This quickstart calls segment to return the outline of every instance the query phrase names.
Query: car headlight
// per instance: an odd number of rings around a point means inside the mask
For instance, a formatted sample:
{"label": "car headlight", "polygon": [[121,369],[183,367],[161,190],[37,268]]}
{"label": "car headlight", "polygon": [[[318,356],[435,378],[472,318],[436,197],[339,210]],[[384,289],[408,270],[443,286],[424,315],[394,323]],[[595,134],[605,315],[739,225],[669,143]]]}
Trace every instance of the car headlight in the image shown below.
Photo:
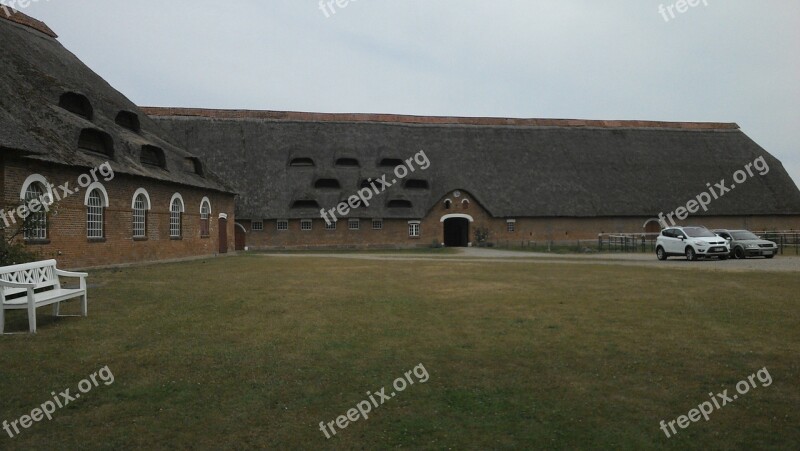
{"label": "car headlight", "polygon": [[704,247],[709,246],[709,243],[705,241],[699,240],[694,242],[696,243],[695,244],[699,246],[703,246]]}
{"label": "car headlight", "polygon": [[746,248],[749,249],[758,249],[759,247],[758,245],[754,244],[753,244],[746,245]]}

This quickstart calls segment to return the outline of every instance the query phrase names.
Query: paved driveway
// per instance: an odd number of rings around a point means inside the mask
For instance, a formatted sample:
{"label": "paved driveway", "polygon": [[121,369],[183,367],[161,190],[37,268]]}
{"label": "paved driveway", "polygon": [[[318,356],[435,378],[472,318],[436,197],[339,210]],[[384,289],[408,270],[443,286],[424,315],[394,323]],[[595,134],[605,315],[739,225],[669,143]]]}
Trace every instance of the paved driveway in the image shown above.
{"label": "paved driveway", "polygon": [[479,248],[464,248],[457,254],[433,255],[394,254],[389,251],[385,254],[344,252],[340,253],[272,253],[260,254],[269,257],[292,258],[317,258],[408,261],[507,262],[530,262],[560,264],[590,264],[636,266],[648,266],[671,269],[703,270],[745,272],[757,271],[794,272],[800,271],[800,256],[778,256],[771,260],[760,258],[753,259],[720,261],[715,259],[691,262],[682,257],[673,257],[666,261],[658,261],[654,254],[554,254]]}

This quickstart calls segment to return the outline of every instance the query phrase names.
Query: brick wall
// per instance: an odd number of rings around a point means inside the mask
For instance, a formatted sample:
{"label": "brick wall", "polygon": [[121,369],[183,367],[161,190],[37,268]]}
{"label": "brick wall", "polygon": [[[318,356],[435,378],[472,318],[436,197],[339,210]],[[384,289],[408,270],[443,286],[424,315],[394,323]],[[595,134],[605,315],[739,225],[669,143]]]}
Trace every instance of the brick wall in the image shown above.
{"label": "brick wall", "polygon": [[[104,240],[100,242],[90,241],[87,237],[85,190],[81,190],[59,201],[52,207],[48,227],[48,240],[40,244],[27,243],[26,247],[44,258],[55,258],[63,268],[78,268],[199,256],[211,256],[219,253],[219,213],[228,214],[227,239],[229,252],[234,252],[234,195],[118,174],[108,182],[98,173],[98,178],[108,193],[109,205],[104,211]],[[64,196],[58,186],[68,182],[70,191],[78,188],[78,176],[89,172],[83,169],[52,165],[7,158],[3,165],[3,183],[5,204],[19,199],[23,183],[32,174],[40,174],[57,187],[53,190]],[[147,214],[147,240],[134,240],[132,228],[132,208],[133,196],[138,188],[146,188],[152,205]],[[175,192],[182,194],[185,211],[182,216],[182,239],[171,239],[169,229],[169,203]],[[203,197],[208,197],[211,204],[210,237],[200,238],[200,205]]]}
{"label": "brick wall", "polygon": [[[485,228],[489,230],[489,242],[503,242],[543,241],[566,242],[580,240],[596,240],[599,233],[640,233],[645,231],[644,226],[652,217],[566,218],[493,218],[469,193],[461,192],[458,198],[452,192],[441,198],[425,217],[420,219],[421,233],[419,238],[409,237],[409,219],[384,219],[382,230],[372,230],[371,219],[361,219],[359,231],[349,230],[347,220],[340,221],[335,231],[325,230],[325,222],[318,217],[312,218],[312,231],[301,231],[300,219],[290,219],[288,231],[277,231],[277,220],[264,220],[264,231],[253,231],[251,220],[238,221],[247,231],[246,242],[250,249],[368,248],[399,248],[426,247],[444,241],[444,224],[440,221],[443,216],[457,214],[470,216],[473,220],[469,228],[469,241],[475,241],[475,228]],[[712,228],[722,228],[760,230],[800,230],[800,216],[759,216],[755,217],[712,217],[690,218],[683,224],[700,224]],[[508,231],[508,219],[515,220],[514,231]],[[452,201],[449,210],[445,205],[446,200]]]}

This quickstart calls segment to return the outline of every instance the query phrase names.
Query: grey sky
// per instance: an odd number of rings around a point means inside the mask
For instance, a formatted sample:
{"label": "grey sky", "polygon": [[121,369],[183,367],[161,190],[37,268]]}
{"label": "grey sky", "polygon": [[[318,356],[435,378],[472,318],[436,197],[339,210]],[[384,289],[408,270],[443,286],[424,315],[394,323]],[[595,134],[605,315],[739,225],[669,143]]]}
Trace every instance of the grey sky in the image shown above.
{"label": "grey sky", "polygon": [[364,112],[442,115],[737,122],[749,136],[782,161],[796,182],[800,181],[800,53],[800,3],[796,0],[707,0],[666,22],[658,7],[674,5],[672,0],[489,0],[353,0],[327,19],[317,0],[211,1],[38,0],[24,11],[49,24],[62,43],[114,86],[139,105],[339,112]]}

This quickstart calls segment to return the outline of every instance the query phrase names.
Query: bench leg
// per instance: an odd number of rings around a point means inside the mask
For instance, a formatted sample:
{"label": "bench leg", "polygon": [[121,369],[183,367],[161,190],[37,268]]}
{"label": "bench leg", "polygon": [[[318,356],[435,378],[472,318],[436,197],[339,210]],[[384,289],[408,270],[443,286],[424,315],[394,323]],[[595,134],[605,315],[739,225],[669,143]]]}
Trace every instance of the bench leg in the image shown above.
{"label": "bench leg", "polygon": [[35,306],[30,306],[29,304],[28,311],[29,328],[31,334],[35,334],[37,330],[36,319],[36,311]]}
{"label": "bench leg", "polygon": [[88,317],[88,295],[89,294],[85,293],[84,294],[81,298],[81,308],[82,316],[87,317]]}
{"label": "bench leg", "polygon": [[4,324],[5,310],[1,304],[0,307],[0,334],[1,336],[4,332]]}
{"label": "bench leg", "polygon": [[53,315],[56,317],[58,317],[60,313],[60,302],[58,303],[53,304]]}

